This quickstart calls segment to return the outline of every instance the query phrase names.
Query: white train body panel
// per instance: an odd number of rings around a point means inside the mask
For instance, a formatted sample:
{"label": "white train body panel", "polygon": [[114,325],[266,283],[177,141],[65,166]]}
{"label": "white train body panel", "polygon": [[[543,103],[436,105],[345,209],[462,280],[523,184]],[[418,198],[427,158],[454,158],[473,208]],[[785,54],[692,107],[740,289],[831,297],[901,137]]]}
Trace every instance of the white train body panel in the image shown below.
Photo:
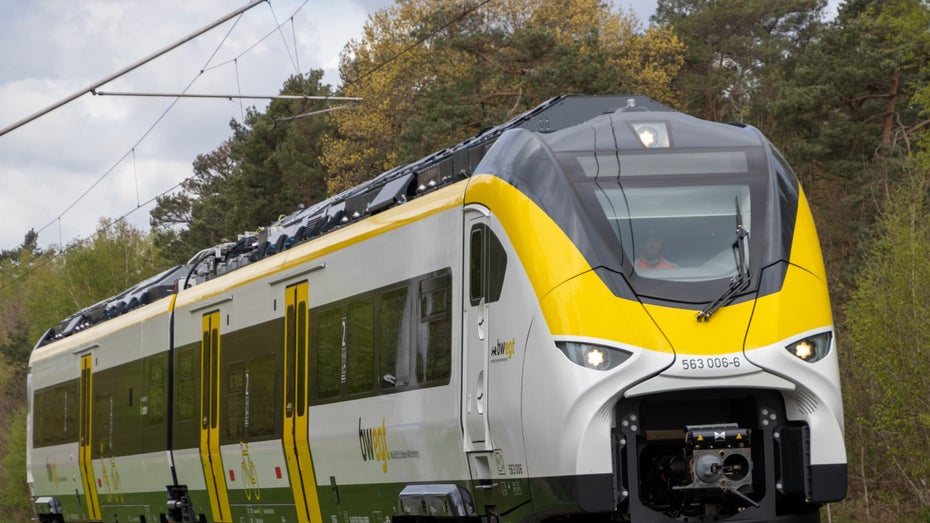
{"label": "white train body panel", "polygon": [[[386,180],[371,193],[351,192],[284,225],[303,224],[271,248],[254,238],[217,247],[172,273],[173,294],[80,330],[70,318],[39,343],[30,362],[29,475],[42,521],[256,521],[357,523],[395,520],[536,521],[583,516],[605,521],[816,521],[819,505],[844,497],[846,465],[837,353],[823,266],[809,209],[792,173],[757,130],[701,122],[674,111],[598,110],[577,125],[539,133],[517,128],[502,135],[469,177],[416,188],[425,169]],[[677,241],[667,249],[679,262],[640,261],[640,243],[657,228]],[[641,139],[645,131],[664,135],[657,151]],[[353,205],[368,216],[348,217]]]}

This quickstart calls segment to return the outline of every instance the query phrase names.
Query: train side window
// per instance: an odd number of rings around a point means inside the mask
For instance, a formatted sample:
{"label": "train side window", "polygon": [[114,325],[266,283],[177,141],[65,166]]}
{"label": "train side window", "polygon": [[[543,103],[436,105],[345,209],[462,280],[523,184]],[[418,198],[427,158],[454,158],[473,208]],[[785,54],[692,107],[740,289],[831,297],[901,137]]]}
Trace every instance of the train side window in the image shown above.
{"label": "train side window", "polygon": [[78,441],[78,399],[77,382],[73,383],[65,384],[52,388],[36,391],[33,401],[33,434],[35,434],[35,445],[39,447]]}
{"label": "train side window", "polygon": [[154,358],[160,358],[160,356],[156,356],[147,360],[146,363],[149,368],[147,373],[148,381],[145,397],[146,405],[145,415],[149,426],[161,424],[164,420],[165,375],[163,371],[163,362]]}
{"label": "train side window", "polygon": [[500,298],[503,286],[507,263],[507,256],[502,244],[498,238],[492,231],[488,230],[487,235],[487,266],[486,270],[487,278],[487,303],[497,302]]}
{"label": "train side window", "polygon": [[420,285],[420,302],[418,338],[416,357],[416,376],[418,384],[424,384],[448,381],[451,373],[451,275],[445,275],[422,281]]}
{"label": "train side window", "polygon": [[311,400],[323,403],[339,399],[404,390],[414,387],[447,384],[451,375],[452,317],[452,280],[450,270],[409,280],[310,310],[311,360],[314,375]]}
{"label": "train side window", "polygon": [[94,459],[105,457],[112,457],[114,428],[112,424],[114,417],[113,409],[114,405],[112,394],[108,393],[104,393],[95,395],[92,414],[93,419],[92,454]]}
{"label": "train side window", "polygon": [[318,397],[324,399],[338,397],[340,393],[342,361],[341,357],[343,328],[341,308],[333,308],[318,312],[316,348],[316,369],[317,373],[316,378]]}
{"label": "train side window", "polygon": [[78,437],[78,391],[77,382],[63,386],[63,406],[64,410],[63,431],[63,438],[61,442],[68,442],[77,441]]}
{"label": "train side window", "polygon": [[263,355],[250,360],[248,372],[246,376],[246,409],[248,413],[245,425],[246,431],[251,439],[274,435],[275,425],[275,409],[270,407],[276,400],[274,391],[276,382],[275,360],[273,355]]}
{"label": "train side window", "polygon": [[411,343],[410,323],[412,304],[408,299],[408,287],[404,286],[381,294],[379,313],[379,344],[381,360],[380,372],[382,390],[390,390],[397,387],[403,387],[409,384],[410,370],[409,348]]}
{"label": "train side window", "polygon": [[33,399],[33,417],[35,441],[37,447],[41,447],[55,443],[56,424],[52,410],[53,404],[50,397],[53,393],[53,390],[37,390]]}
{"label": "train side window", "polygon": [[225,378],[226,386],[226,394],[223,404],[225,407],[226,439],[237,440],[245,437],[246,382],[247,372],[244,361],[236,361],[229,364],[227,370]]}
{"label": "train side window", "polygon": [[371,299],[363,299],[348,305],[346,315],[346,381],[348,394],[355,394],[372,392],[374,384],[374,358],[373,307]]}
{"label": "train side window", "polygon": [[471,228],[470,243],[469,278],[470,302],[472,306],[478,305],[483,297],[488,304],[498,301],[502,291],[507,262],[507,255],[498,237],[484,224],[476,224]]}
{"label": "train side window", "polygon": [[177,419],[180,421],[193,421],[195,414],[195,410],[198,400],[196,394],[196,385],[194,381],[194,352],[193,348],[178,350],[177,373],[177,384],[176,399]]}
{"label": "train side window", "polygon": [[472,226],[470,237],[469,281],[470,295],[470,302],[472,306],[477,306],[484,295],[484,249],[485,243],[484,238],[484,234],[487,228],[482,224]]}

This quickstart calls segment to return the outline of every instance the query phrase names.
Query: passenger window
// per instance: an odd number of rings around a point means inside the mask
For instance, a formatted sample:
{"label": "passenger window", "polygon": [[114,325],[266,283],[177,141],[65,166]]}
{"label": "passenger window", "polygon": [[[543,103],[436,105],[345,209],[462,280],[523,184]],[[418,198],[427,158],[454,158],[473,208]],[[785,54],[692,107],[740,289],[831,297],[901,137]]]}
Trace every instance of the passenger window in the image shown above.
{"label": "passenger window", "polygon": [[275,409],[268,406],[275,404],[274,390],[275,382],[275,361],[273,356],[265,354],[246,361],[237,361],[229,364],[224,378],[226,388],[224,421],[226,426],[226,438],[233,441],[250,440],[260,437],[274,435]]}
{"label": "passenger window", "polygon": [[177,416],[180,421],[190,421],[194,419],[195,407],[197,400],[193,371],[194,367],[194,358],[193,349],[184,349],[178,352],[177,374],[178,378],[177,389]]}
{"label": "passenger window", "polygon": [[317,344],[317,368],[318,398],[323,399],[338,397],[340,392],[342,358],[341,360],[343,328],[341,308],[335,308],[319,312]]}
{"label": "passenger window", "polygon": [[248,414],[245,424],[245,428],[250,438],[254,438],[274,435],[275,409],[269,407],[277,401],[274,392],[276,378],[274,357],[269,354],[250,360],[246,383],[247,389],[246,402]]}
{"label": "passenger window", "polygon": [[373,309],[371,299],[366,299],[352,303],[348,306],[346,324],[346,374],[347,390],[349,394],[358,394],[372,391],[374,383],[374,360]]}
{"label": "passenger window", "polygon": [[111,424],[113,420],[113,410],[114,402],[111,394],[107,393],[95,395],[92,414],[93,419],[92,455],[94,459],[112,456],[113,442],[113,428]]}
{"label": "passenger window", "polygon": [[35,392],[33,417],[35,441],[37,447],[78,441],[78,401],[77,381],[71,384],[62,385],[49,389]]}
{"label": "passenger window", "polygon": [[232,440],[239,440],[245,438],[245,409],[246,387],[246,373],[245,362],[238,361],[229,364],[226,377],[226,398],[224,402],[226,410],[225,414],[226,428],[226,438]]}
{"label": "passenger window", "polygon": [[407,299],[408,295],[407,286],[382,294],[380,304],[380,325],[381,383],[382,390],[406,386],[409,382],[409,374],[410,363],[409,358],[410,336],[409,320],[410,316],[410,306]]}
{"label": "passenger window", "polygon": [[77,440],[78,432],[78,396],[77,383],[63,386],[63,390],[64,402],[63,401],[64,415],[63,432],[60,442],[71,442]]}
{"label": "passenger window", "polygon": [[164,421],[164,413],[165,415],[164,402],[165,393],[164,386],[165,376],[163,369],[162,361],[158,361],[150,358],[146,361],[149,368],[148,376],[149,380],[146,392],[147,404],[146,417],[148,426],[159,425]]}
{"label": "passenger window", "polygon": [[327,402],[343,398],[404,389],[422,385],[438,385],[448,383],[451,375],[452,317],[452,274],[447,270],[439,275],[417,278],[310,311],[312,344],[311,350],[314,373],[312,401]]}
{"label": "passenger window", "polygon": [[442,276],[421,282],[420,295],[420,321],[416,371],[418,383],[423,384],[430,382],[447,381],[451,373],[451,277],[447,274]]}

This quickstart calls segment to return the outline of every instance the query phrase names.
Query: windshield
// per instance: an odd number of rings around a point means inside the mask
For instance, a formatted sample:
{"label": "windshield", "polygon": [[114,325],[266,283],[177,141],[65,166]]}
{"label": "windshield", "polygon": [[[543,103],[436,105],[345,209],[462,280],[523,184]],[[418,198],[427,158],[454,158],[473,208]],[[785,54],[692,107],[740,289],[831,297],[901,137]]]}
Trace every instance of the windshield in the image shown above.
{"label": "windshield", "polygon": [[[547,134],[516,130],[505,133],[483,159],[477,170],[502,177],[540,206],[563,230],[616,296],[692,305],[698,310],[717,299],[741,273],[738,298],[751,291],[773,292],[781,283],[776,269],[768,281],[761,277],[761,270],[788,259],[797,197],[796,183],[787,168],[767,155],[766,143],[754,129],[707,122],[676,114],[653,115],[650,127],[665,129],[656,145],[647,146],[633,132],[646,113],[614,113],[593,119],[590,123]],[[738,223],[745,234],[738,240]]]}
{"label": "windshield", "polygon": [[[745,229],[750,233],[751,215],[750,189],[747,184],[724,185],[641,187],[597,187],[595,191],[598,202],[610,229],[620,243],[627,259],[631,260],[635,272],[639,277],[678,281],[702,281],[733,277],[737,272],[737,260],[733,246],[736,232],[736,202],[738,201]],[[743,254],[748,258],[748,250]]]}
{"label": "windshield", "polygon": [[[614,272],[624,274],[633,292],[641,297],[697,304],[716,299],[741,272],[748,290],[758,283],[757,275],[767,237],[766,198],[769,182],[763,149],[759,147],[708,148],[664,150],[658,152],[605,154],[580,151],[563,152],[556,155],[593,227],[601,241],[597,263]],[[738,223],[746,234],[737,242]]]}

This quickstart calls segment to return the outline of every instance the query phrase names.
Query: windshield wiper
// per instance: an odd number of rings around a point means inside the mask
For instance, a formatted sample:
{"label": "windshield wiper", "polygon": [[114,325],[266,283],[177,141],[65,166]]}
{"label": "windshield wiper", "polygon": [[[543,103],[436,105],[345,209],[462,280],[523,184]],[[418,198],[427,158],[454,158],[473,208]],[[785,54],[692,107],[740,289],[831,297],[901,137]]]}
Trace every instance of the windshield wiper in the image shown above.
{"label": "windshield wiper", "polygon": [[727,304],[739,293],[749,287],[751,275],[746,257],[746,248],[749,234],[743,225],[742,216],[738,196],[735,200],[736,220],[736,238],[732,245],[736,259],[737,269],[737,274],[731,278],[730,284],[724,293],[697,314],[697,321],[707,321],[721,307]]}

